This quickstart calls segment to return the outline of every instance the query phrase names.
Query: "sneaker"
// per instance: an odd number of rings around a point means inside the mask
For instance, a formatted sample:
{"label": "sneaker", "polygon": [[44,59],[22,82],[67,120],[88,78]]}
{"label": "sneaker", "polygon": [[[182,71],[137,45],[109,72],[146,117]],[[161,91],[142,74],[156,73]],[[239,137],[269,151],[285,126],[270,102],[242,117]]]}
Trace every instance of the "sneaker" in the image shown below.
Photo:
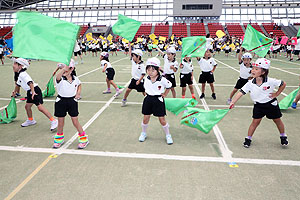
{"label": "sneaker", "polygon": [[214,93],[212,93],[212,97],[215,101],[216,99],[216,94]]}
{"label": "sneaker", "polygon": [[300,58],[299,58],[295,61],[300,61]]}
{"label": "sneaker", "polygon": [[230,105],[230,104],[232,100],[232,99],[229,98],[227,101],[227,104]]}
{"label": "sneaker", "polygon": [[17,93],[16,92],[15,97],[17,97],[21,96],[21,94]]}
{"label": "sneaker", "polygon": [[295,102],[293,102],[291,107],[294,109],[296,109],[297,105],[297,103]]}
{"label": "sneaker", "polygon": [[55,148],[59,148],[63,145],[61,144],[64,144],[64,135],[57,135],[57,133],[54,137],[54,142],[52,147]]}
{"label": "sneaker", "polygon": [[107,90],[103,91],[103,94],[110,94],[111,92],[111,90]]}
{"label": "sneaker", "polygon": [[21,126],[24,127],[30,126],[36,124],[36,121],[34,120],[28,120],[28,119],[23,123],[22,122]]}
{"label": "sneaker", "polygon": [[293,59],[289,59],[289,61],[293,61]]}
{"label": "sneaker", "polygon": [[78,143],[78,149],[82,149],[86,148],[86,147],[89,143],[88,136],[86,135],[82,135],[84,136],[78,136],[79,145]]}
{"label": "sneaker", "polygon": [[251,144],[252,140],[248,138],[245,138],[245,142],[243,144],[245,148],[249,148]]}
{"label": "sneaker", "polygon": [[145,132],[142,132],[139,138],[140,143],[141,142],[144,142],[146,140],[147,136]]}
{"label": "sneaker", "polygon": [[83,64],[83,60],[81,60],[81,64]]}
{"label": "sneaker", "polygon": [[125,107],[126,105],[127,100],[123,99],[122,102],[121,107]]}
{"label": "sneaker", "polygon": [[200,97],[200,99],[204,98],[205,96],[205,94],[203,92]]}
{"label": "sneaker", "polygon": [[56,129],[58,125],[58,120],[55,120],[50,122],[51,124],[50,130],[52,131]]}
{"label": "sneaker", "polygon": [[287,146],[288,145],[288,141],[287,136],[280,136],[281,142],[282,147],[283,146]]}
{"label": "sneaker", "polygon": [[171,134],[167,134],[169,135],[166,135],[166,141],[168,145],[174,144],[173,143],[173,142]]}
{"label": "sneaker", "polygon": [[122,93],[119,91],[117,91],[115,95],[115,97],[117,97]]}
{"label": "sneaker", "polygon": [[27,97],[22,98],[19,100],[23,101],[26,101],[27,99]]}

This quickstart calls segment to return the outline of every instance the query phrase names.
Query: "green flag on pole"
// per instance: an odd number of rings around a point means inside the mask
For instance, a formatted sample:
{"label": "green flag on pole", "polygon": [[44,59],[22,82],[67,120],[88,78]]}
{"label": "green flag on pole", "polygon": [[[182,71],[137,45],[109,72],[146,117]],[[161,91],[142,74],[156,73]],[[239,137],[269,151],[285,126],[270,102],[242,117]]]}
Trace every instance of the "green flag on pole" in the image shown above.
{"label": "green flag on pole", "polygon": [[184,113],[183,117],[181,119],[181,124],[183,124],[193,128],[196,128],[201,131],[205,133],[209,133],[214,126],[227,114],[230,109],[223,109],[207,110],[195,108],[187,108],[188,111]]}
{"label": "green flag on pole", "polygon": [[15,57],[19,57],[35,59],[41,59],[54,61],[63,63],[69,65],[70,60],[73,53],[74,47],[78,33],[80,27],[78,25],[43,15],[37,12],[19,11],[17,14],[17,19],[18,21],[13,30],[13,34],[14,38],[13,43],[14,48],[13,55]]}
{"label": "green flag on pole", "polygon": [[181,112],[187,109],[187,107],[193,107],[197,105],[198,103],[195,99],[189,98],[184,99],[182,98],[166,98],[164,99],[165,103],[166,109],[171,112],[177,115]]}
{"label": "green flag on pole", "polygon": [[191,37],[186,37],[182,39],[182,58],[186,57],[184,56],[193,57],[203,57],[205,53],[206,49],[206,38],[203,36],[195,36]]}
{"label": "green flag on pole", "polygon": [[132,41],[134,37],[139,29],[142,23],[133,19],[127,17],[123,15],[119,14],[118,17],[118,21],[113,25],[112,29],[113,33],[122,37],[130,41]]}
{"label": "green flag on pole", "polygon": [[13,121],[17,116],[17,107],[16,102],[14,97],[13,96],[9,104],[5,109],[4,107],[4,111],[0,113],[0,124],[3,123],[9,123]]}
{"label": "green flag on pole", "polygon": [[267,37],[263,34],[260,32],[256,30],[249,24],[248,24],[244,38],[242,45],[242,47],[246,49],[250,52],[254,52],[256,54],[261,57],[264,57],[267,53],[270,48],[271,45],[273,40],[272,39]]}
{"label": "green flag on pole", "polygon": [[290,93],[290,94],[280,101],[279,105],[280,109],[289,109],[287,108],[291,107],[292,104],[300,88],[300,87],[296,89]]}
{"label": "green flag on pole", "polygon": [[54,95],[55,93],[55,89],[53,81],[53,77],[55,76],[51,76],[50,80],[49,81],[46,86],[46,88],[42,93],[43,97],[50,97]]}
{"label": "green flag on pole", "polygon": [[297,34],[297,37],[300,37],[300,27]]}

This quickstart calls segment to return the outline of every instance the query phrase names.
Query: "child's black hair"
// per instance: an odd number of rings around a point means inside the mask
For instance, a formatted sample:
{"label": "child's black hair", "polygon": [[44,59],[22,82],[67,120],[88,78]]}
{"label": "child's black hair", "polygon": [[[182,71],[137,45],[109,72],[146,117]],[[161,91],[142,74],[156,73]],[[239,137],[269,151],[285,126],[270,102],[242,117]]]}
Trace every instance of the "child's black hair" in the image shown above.
{"label": "child's black hair", "polygon": [[262,67],[262,72],[263,72],[265,73],[260,76],[264,79],[268,76],[269,70],[270,69],[263,69]]}
{"label": "child's black hair", "polygon": [[146,71],[150,68],[152,68],[156,70],[158,74],[158,76],[160,76],[159,67],[151,65],[147,65],[146,67]]}
{"label": "child's black hair", "polygon": [[107,57],[102,56],[102,60],[107,60],[105,61],[109,62],[109,58]]}

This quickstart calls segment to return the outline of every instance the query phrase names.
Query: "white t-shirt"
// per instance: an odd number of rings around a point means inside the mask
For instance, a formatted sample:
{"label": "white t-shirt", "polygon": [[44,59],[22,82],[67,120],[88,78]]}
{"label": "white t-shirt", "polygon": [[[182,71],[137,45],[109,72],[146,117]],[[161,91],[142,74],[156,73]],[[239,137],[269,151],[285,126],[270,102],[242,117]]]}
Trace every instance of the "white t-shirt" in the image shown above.
{"label": "white t-shirt", "polygon": [[209,49],[213,49],[213,47],[212,42],[215,41],[211,38],[206,38],[206,48]]}
{"label": "white t-shirt", "polygon": [[193,70],[192,59],[190,62],[186,62],[184,59],[182,62],[183,68],[180,68],[180,73],[183,74],[188,74],[192,72],[193,72]]}
{"label": "white t-shirt", "polygon": [[158,76],[158,77],[155,82],[152,82],[149,76],[148,75],[145,79],[144,84],[145,91],[147,94],[152,96],[157,95],[162,95],[160,94],[164,93],[165,89],[170,89],[172,87],[172,83],[165,78],[166,77]]}
{"label": "white t-shirt", "polygon": [[287,45],[286,49],[287,47],[287,50],[292,50],[292,49],[291,45]]}
{"label": "white t-shirt", "polygon": [[250,92],[250,96],[253,102],[264,103],[266,103],[272,100],[272,98],[270,98],[271,93],[273,93],[275,88],[281,86],[283,83],[283,81],[272,78],[268,78],[268,77],[263,81],[262,85],[258,86],[256,83],[256,79],[250,80],[241,88],[241,92],[245,94],[246,94],[249,92]]}
{"label": "white t-shirt", "polygon": [[34,84],[34,87],[37,86],[29,75],[26,71],[20,71],[17,82],[15,83],[19,86],[20,86],[26,91],[30,90],[30,85],[29,87],[28,83],[31,82]]}
{"label": "white t-shirt", "polygon": [[166,53],[163,58],[164,58],[164,73],[167,74],[171,74],[176,73],[169,67],[174,66],[177,70],[178,68],[178,63],[175,58],[174,61],[169,61]]}
{"label": "white t-shirt", "polygon": [[80,47],[78,43],[78,41],[75,42],[74,52],[76,52],[80,51]]}
{"label": "white t-shirt", "polygon": [[107,65],[106,69],[111,68],[112,68],[112,65],[110,64],[111,63],[105,60],[101,60],[101,68],[104,69],[106,63]]}
{"label": "white t-shirt", "polygon": [[243,62],[244,61],[241,61],[240,66],[240,77],[244,79],[248,79],[251,75],[251,69],[253,68],[249,67],[246,67]]}
{"label": "white t-shirt", "polygon": [[136,64],[138,63],[136,63],[132,60],[131,59],[132,65],[132,70],[131,75],[132,73],[132,78],[136,79],[134,80],[138,80],[142,77],[141,76],[146,74],[146,71],[145,66],[142,60],[140,63]]}
{"label": "white t-shirt", "polygon": [[214,59],[215,58],[210,58],[206,60],[205,58],[201,58],[198,62],[202,71],[205,72],[209,72],[213,70],[214,66],[217,66],[217,64]]}
{"label": "white t-shirt", "polygon": [[300,50],[300,38],[298,39],[297,40],[297,44],[295,46],[295,50]]}
{"label": "white t-shirt", "polygon": [[58,83],[56,79],[56,84],[58,95],[62,97],[74,97],[76,95],[78,86],[82,83],[81,82],[76,76],[72,76],[72,82],[70,83],[64,75]]}

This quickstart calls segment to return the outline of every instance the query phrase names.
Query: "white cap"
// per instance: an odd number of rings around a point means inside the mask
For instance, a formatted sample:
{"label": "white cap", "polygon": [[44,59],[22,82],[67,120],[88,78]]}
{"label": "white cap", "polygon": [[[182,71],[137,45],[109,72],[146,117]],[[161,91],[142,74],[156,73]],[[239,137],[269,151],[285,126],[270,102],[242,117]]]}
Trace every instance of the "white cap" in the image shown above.
{"label": "white cap", "polygon": [[151,65],[152,66],[159,67],[160,65],[160,60],[158,58],[154,57],[153,58],[149,58],[146,63],[146,66]]}
{"label": "white cap", "polygon": [[167,49],[167,53],[176,53],[176,49],[173,47],[171,47]]}
{"label": "white cap", "polygon": [[248,53],[244,53],[242,56],[242,59],[247,58],[248,58],[252,59],[252,55],[251,54],[247,52]]}
{"label": "white cap", "polygon": [[108,52],[102,52],[100,55],[104,57],[107,57],[108,59],[109,55]]}
{"label": "white cap", "polygon": [[255,63],[254,62],[253,66],[265,69],[269,69],[270,67],[270,60],[268,60],[264,58],[260,58],[258,59],[257,59]]}
{"label": "white cap", "polygon": [[29,63],[26,59],[22,58],[17,58],[16,60],[14,57],[13,61],[21,65],[23,65],[22,69],[23,68],[25,68],[29,67],[30,64]]}
{"label": "white cap", "polygon": [[140,49],[136,49],[132,51],[132,54],[135,54],[142,57],[143,55],[142,51]]}

